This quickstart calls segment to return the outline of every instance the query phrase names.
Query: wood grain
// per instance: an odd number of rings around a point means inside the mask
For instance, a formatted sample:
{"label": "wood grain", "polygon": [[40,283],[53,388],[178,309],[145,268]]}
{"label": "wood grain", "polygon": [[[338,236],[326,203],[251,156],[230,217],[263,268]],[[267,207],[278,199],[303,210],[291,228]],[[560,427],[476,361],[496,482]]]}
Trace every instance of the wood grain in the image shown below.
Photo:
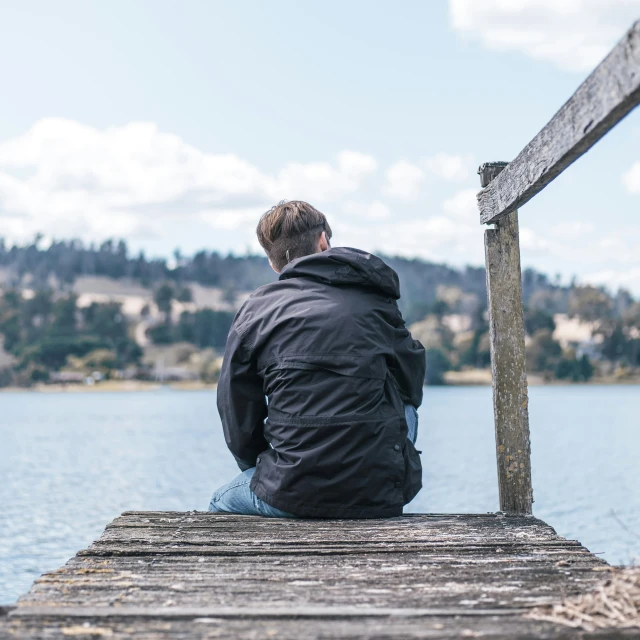
{"label": "wood grain", "polygon": [[[522,294],[518,218],[519,214],[515,211],[497,221],[495,228],[485,230],[485,259],[487,288],[494,413],[500,508],[504,512],[518,514],[531,514],[533,499],[531,475],[530,444],[525,348],[525,333]],[[481,183],[490,185],[496,182],[506,170],[505,163],[490,163],[482,166],[480,170]]]}
{"label": "wood grain", "polygon": [[634,24],[611,52],[583,83],[559,111],[494,181],[478,194],[481,224],[490,224],[520,208],[588,150],[640,103],[640,20]]}
{"label": "wood grain", "polygon": [[552,624],[524,619],[521,612],[591,589],[609,567],[576,541],[562,539],[545,523],[533,517],[498,514],[456,515],[412,515],[382,520],[288,520],[190,512],[128,512],[115,519],[96,542],[60,568],[43,575],[0,623],[0,637],[49,639],[69,636],[150,639],[205,637],[242,638],[426,638],[482,635],[505,638],[553,637],[557,628]]}

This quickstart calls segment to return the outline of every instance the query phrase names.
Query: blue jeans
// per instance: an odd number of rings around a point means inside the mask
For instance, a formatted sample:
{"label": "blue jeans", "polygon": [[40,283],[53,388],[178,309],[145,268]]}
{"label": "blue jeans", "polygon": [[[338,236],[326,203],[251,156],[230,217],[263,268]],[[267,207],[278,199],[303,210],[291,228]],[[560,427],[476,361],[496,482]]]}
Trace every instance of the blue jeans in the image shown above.
{"label": "blue jeans", "polygon": [[[228,484],[223,486],[214,493],[209,505],[208,512],[222,512],[246,515],[256,515],[266,517],[295,518],[296,516],[269,505],[255,495],[250,488],[250,483],[256,469],[253,467],[243,472]],[[408,438],[414,445],[417,439],[418,417],[416,408],[411,405],[405,405],[405,416],[408,427]]]}

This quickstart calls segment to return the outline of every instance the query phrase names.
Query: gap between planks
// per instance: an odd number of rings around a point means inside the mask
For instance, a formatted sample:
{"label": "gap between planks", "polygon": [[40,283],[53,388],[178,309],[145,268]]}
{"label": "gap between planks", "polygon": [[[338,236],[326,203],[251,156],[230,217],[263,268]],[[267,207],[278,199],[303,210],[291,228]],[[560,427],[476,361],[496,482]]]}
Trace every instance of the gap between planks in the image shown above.
{"label": "gap between planks", "polygon": [[468,617],[493,616],[511,616],[523,614],[530,609],[524,608],[467,609],[463,608],[382,608],[341,606],[301,607],[288,607],[284,608],[270,607],[163,607],[131,607],[127,606],[79,607],[28,606],[16,609],[8,614],[13,618],[49,617],[108,618],[114,617],[175,618],[217,617],[222,618],[320,618],[415,617],[463,616]]}

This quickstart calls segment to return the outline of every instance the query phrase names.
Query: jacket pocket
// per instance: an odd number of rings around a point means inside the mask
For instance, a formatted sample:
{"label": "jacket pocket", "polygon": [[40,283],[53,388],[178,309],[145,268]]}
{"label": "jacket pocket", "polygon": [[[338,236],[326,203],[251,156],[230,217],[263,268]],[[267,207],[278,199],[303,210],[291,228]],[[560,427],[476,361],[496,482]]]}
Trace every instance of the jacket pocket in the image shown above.
{"label": "jacket pocket", "polygon": [[412,500],[422,488],[422,467],[420,457],[418,452],[411,441],[407,439],[405,445],[404,451],[405,469],[405,479],[403,496],[405,504]]}
{"label": "jacket pocket", "polygon": [[384,358],[380,356],[368,356],[332,354],[295,354],[262,365],[260,372],[265,381],[265,390],[269,398],[270,414],[272,406],[290,417],[321,418],[339,418],[345,421],[352,421],[356,419],[379,416],[382,411],[387,416],[390,410],[385,401],[385,384],[386,372]]}

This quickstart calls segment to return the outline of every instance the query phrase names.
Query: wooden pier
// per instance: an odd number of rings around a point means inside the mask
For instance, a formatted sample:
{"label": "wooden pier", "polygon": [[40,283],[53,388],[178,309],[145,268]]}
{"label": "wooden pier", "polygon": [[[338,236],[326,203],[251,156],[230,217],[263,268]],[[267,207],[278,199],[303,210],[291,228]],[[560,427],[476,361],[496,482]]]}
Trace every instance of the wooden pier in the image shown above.
{"label": "wooden pier", "polygon": [[[327,521],[270,519],[205,513],[127,512],[108,526],[100,539],[59,569],[43,575],[0,624],[0,636],[18,639],[79,637],[120,638],[434,638],[467,637],[516,638],[584,637],[580,632],[546,622],[527,619],[523,614],[536,605],[558,602],[565,596],[584,592],[606,577],[608,565],[575,541],[562,539],[550,526],[532,516],[478,515],[411,515],[385,520],[359,521]],[[605,637],[634,637],[627,632]]]}
{"label": "wooden pier", "polygon": [[502,513],[482,515],[415,515],[376,521],[285,520],[198,513],[127,512],[110,524],[100,539],[56,571],[44,575],[13,609],[0,608],[0,638],[242,638],[436,638],[459,637],[521,638],[640,638],[640,629],[611,629],[592,634],[527,617],[533,606],[558,603],[567,596],[586,593],[605,577],[609,567],[577,542],[560,538],[550,526],[531,516],[533,500],[517,210],[565,170],[640,103],[640,25],[638,21],[553,118],[511,163],[491,163],[481,166],[480,222],[495,225],[485,233],[486,263],[500,506]]}

